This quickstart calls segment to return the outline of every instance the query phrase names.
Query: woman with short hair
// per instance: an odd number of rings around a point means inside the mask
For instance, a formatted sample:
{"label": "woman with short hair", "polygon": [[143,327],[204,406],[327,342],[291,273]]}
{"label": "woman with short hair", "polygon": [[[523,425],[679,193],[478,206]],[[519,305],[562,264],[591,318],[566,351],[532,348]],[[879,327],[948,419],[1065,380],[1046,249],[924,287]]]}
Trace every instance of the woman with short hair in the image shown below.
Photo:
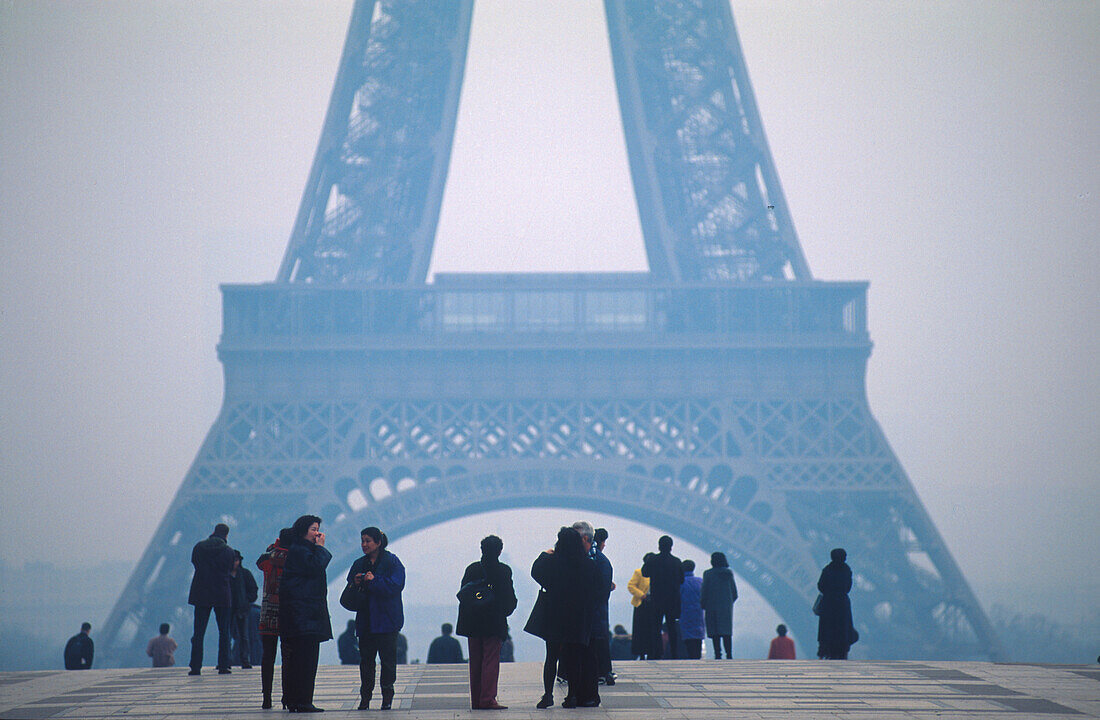
{"label": "woman with short hair", "polygon": [[735,579],[726,557],[723,552],[714,552],[711,556],[711,569],[704,571],[700,595],[700,604],[704,612],[706,632],[707,637],[712,639],[715,660],[722,659],[722,647],[724,643],[726,659],[732,659],[732,624],[733,606],[738,597]]}
{"label": "woman with short hair", "polygon": [[517,601],[514,590],[511,568],[498,560],[503,548],[503,541],[495,535],[490,535],[481,540],[481,559],[469,565],[464,572],[460,586],[482,581],[491,589],[492,599],[480,608],[460,601],[456,634],[467,637],[468,645],[471,703],[473,709],[507,709],[498,703],[497,698],[501,645],[508,634],[507,618],[516,609]]}
{"label": "woman with short hair", "polygon": [[381,666],[379,681],[381,693],[381,710],[391,709],[395,691],[398,634],[403,626],[403,607],[401,594],[405,586],[406,572],[399,558],[387,549],[389,539],[378,527],[370,526],[361,530],[361,547],[364,554],[353,563],[347,577],[348,583],[356,587],[359,593],[359,602],[355,622],[359,640],[361,684],[359,710],[368,709],[375,685],[376,655]]}

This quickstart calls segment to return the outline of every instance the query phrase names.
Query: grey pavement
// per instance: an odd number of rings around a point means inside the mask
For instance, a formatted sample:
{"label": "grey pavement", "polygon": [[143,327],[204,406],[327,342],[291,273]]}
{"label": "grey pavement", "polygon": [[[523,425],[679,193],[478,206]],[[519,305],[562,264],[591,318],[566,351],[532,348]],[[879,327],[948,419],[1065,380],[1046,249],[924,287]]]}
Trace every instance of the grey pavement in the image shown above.
{"label": "grey pavement", "polygon": [[[1100,666],[1006,664],[967,662],[745,661],[683,660],[615,663],[620,679],[614,687],[601,687],[603,706],[595,709],[533,708],[541,693],[541,663],[503,664],[498,698],[508,711],[471,711],[465,665],[399,665],[394,708],[385,717],[436,720],[460,718],[592,718],[677,720],[683,718],[903,719],[942,718],[1023,719],[1100,718]],[[224,677],[206,668],[200,677],[188,676],[186,667],[163,669],[129,669],[0,673],[0,719],[73,718],[206,719],[283,717],[284,710],[260,710],[259,669],[238,670]],[[357,711],[358,668],[325,665],[319,669],[315,702],[328,710],[319,718],[364,718],[379,712],[377,696],[370,711]],[[560,685],[554,697],[559,704],[565,695]]]}

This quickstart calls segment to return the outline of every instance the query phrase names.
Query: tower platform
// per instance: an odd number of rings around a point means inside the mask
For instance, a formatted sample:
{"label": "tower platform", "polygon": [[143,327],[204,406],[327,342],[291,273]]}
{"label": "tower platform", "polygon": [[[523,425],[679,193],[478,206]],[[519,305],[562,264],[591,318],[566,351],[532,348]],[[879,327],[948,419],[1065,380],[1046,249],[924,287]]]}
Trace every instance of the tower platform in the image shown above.
{"label": "tower platform", "polygon": [[[701,718],[751,720],[767,718],[953,719],[1100,718],[1100,667],[1093,665],[1038,665],[971,662],[682,661],[616,662],[619,681],[614,687],[600,689],[604,705],[595,709],[534,709],[541,692],[541,663],[502,664],[498,699],[510,709],[498,712],[470,710],[466,665],[402,665],[398,669],[394,709],[385,717],[436,720],[493,716],[497,719],[566,717],[675,720]],[[260,710],[260,669],[236,670],[227,677],[205,668],[202,676],[190,677],[185,666],[167,669],[123,669],[0,673],[0,719],[76,718],[192,719],[284,717],[284,710]],[[315,703],[327,710],[322,719],[371,717],[377,711],[378,699],[369,713],[357,711],[358,668],[350,666],[322,666],[318,672]],[[559,704],[565,695],[560,687],[554,695]]]}

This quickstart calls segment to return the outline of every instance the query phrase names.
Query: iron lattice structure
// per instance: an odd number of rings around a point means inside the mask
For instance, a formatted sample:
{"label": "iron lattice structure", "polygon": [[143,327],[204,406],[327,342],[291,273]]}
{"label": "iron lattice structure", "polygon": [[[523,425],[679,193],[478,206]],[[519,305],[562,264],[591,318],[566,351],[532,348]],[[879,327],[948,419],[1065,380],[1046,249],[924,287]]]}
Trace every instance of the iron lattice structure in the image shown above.
{"label": "iron lattice structure", "polygon": [[[847,547],[857,573],[853,604],[865,656],[881,658],[1001,658],[1000,643],[871,414],[865,394],[865,371],[871,348],[866,325],[866,283],[812,281],[775,173],[727,2],[605,0],[617,87],[650,269],[648,274],[444,275],[425,281],[449,160],[473,1],[359,1],[356,5],[320,144],[277,282],[224,287],[224,331],[217,350],[225,369],[225,403],[175,499],[103,630],[101,644],[115,664],[143,662],[144,637],[161,621],[188,622],[189,548],[218,521],[230,522],[232,544],[255,556],[294,515],[319,511],[333,537],[353,536],[368,523],[384,527],[393,539],[450,519],[503,508],[567,506],[611,513],[659,527],[706,549],[725,551],[736,571],[764,595],[800,639],[813,645],[815,581],[831,547]],[[336,545],[335,568],[349,565],[359,551],[352,543]]]}

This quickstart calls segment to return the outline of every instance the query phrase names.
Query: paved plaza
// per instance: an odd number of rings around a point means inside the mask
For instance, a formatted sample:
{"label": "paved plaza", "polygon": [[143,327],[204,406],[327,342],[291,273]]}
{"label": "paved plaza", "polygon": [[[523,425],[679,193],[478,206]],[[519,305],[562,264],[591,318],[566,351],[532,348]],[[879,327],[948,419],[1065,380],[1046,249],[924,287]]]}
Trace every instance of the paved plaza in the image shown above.
{"label": "paved plaza", "polygon": [[[612,688],[601,688],[603,706],[596,709],[534,709],[541,692],[541,665],[533,662],[502,665],[499,699],[509,711],[470,711],[465,665],[399,665],[394,708],[386,717],[435,720],[476,717],[511,718],[554,718],[571,717],[627,719],[736,718],[858,719],[979,718],[985,720],[1035,718],[1100,718],[1100,666],[1006,664],[965,662],[685,661],[618,662],[619,682]],[[200,677],[188,677],[186,667],[166,669],[134,669],[0,673],[0,719],[75,718],[206,719],[285,717],[283,710],[260,710],[259,669],[237,670],[225,677],[207,669]],[[366,717],[369,713],[356,711],[358,680],[357,667],[325,666],[319,669],[315,703],[327,710],[323,718]],[[560,687],[555,696],[559,704],[565,695]]]}

